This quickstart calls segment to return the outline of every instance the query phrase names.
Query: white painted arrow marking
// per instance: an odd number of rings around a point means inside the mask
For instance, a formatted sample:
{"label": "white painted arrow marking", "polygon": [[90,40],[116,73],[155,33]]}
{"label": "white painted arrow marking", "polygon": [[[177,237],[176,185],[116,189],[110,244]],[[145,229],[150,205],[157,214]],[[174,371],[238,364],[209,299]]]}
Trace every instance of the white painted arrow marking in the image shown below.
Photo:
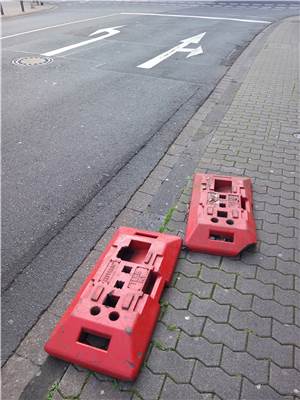
{"label": "white painted arrow marking", "polygon": [[89,36],[93,36],[97,35],[101,33],[107,33],[103,35],[92,39],[91,39],[67,46],[51,51],[41,54],[44,56],[50,57],[56,55],[63,53],[70,50],[90,44],[104,39],[115,35],[121,32],[117,29],[125,26],[124,24],[123,26],[119,26],[108,28],[100,29],[90,34]]}
{"label": "white painted arrow marking", "polygon": [[203,50],[201,45],[196,48],[191,48],[185,47],[191,44],[198,44],[205,35],[207,33],[205,32],[198,35],[182,40],[181,39],[181,44],[180,44],[165,52],[151,59],[144,63],[137,66],[139,68],[147,69],[151,69],[152,68],[173,55],[174,54],[178,52],[185,52],[189,53],[186,58],[188,58],[199,54],[203,54]]}

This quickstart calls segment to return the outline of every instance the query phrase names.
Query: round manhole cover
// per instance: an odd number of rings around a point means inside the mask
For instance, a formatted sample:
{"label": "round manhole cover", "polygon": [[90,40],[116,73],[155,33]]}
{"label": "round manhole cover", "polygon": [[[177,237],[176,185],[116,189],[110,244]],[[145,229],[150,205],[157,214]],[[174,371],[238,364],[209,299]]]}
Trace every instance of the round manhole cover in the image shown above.
{"label": "round manhole cover", "polygon": [[54,60],[52,58],[41,56],[33,56],[29,57],[23,57],[12,61],[12,63],[16,65],[29,66],[43,65],[46,64],[50,63]]}

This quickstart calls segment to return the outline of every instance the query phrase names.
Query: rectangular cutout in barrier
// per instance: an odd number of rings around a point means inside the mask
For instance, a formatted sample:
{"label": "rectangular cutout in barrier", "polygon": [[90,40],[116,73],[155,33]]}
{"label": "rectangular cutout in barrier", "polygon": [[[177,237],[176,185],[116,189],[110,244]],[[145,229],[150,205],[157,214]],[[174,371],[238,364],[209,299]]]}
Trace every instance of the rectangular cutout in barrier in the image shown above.
{"label": "rectangular cutout in barrier", "polygon": [[170,282],[183,241],[179,237],[153,232],[146,232],[132,228],[121,227],[115,234],[74,299],[55,328],[45,346],[45,350],[51,355],[98,372],[110,375],[114,377],[126,380],[135,380],[144,358],[160,309],[159,301],[165,285]]}
{"label": "rectangular cutout in barrier", "polygon": [[99,335],[95,335],[84,330],[83,330],[80,335],[78,342],[101,350],[107,351],[109,346],[110,340],[110,338],[104,337]]}
{"label": "rectangular cutout in barrier", "polygon": [[253,211],[252,184],[250,178],[239,177],[221,176],[200,173],[195,175],[187,225],[185,237],[185,244],[191,251],[199,251],[219,255],[224,255],[235,256],[248,246],[256,243],[256,229]]}
{"label": "rectangular cutout in barrier", "polygon": [[234,235],[229,233],[219,232],[218,232],[212,231],[214,232],[210,232],[209,237],[210,240],[217,240],[227,242],[233,242],[234,240]]}
{"label": "rectangular cutout in barrier", "polygon": [[229,180],[215,179],[214,187],[214,191],[216,192],[227,193],[231,193],[232,191],[232,182]]}

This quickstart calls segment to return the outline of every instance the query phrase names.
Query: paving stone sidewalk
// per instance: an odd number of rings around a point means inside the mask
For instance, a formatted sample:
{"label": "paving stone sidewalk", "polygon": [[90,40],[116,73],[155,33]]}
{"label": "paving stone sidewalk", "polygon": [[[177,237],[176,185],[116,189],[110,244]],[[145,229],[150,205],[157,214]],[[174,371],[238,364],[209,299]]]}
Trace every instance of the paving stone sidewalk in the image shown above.
{"label": "paving stone sidewalk", "polygon": [[[7,399],[25,399],[132,400],[180,399],[231,400],[237,399],[252,400],[300,399],[300,285],[299,228],[300,191],[299,178],[299,153],[300,131],[297,108],[299,96],[298,56],[299,18],[294,17],[285,20],[258,37],[240,57],[151,174],[67,285],[22,343],[3,369],[3,385]],[[200,159],[197,170],[222,174],[245,175],[253,179],[255,212],[259,242],[255,248],[235,258],[219,257],[182,250],[171,286],[165,290],[161,305],[161,314],[144,365],[136,382],[126,383],[70,365],[53,361],[57,376],[47,380],[43,368],[49,360],[42,348],[47,337],[117,226],[125,224],[147,227],[146,220],[157,192],[168,180],[176,163],[185,157]],[[164,224],[167,231],[183,236],[191,190],[191,180],[182,192],[168,224]]]}
{"label": "paving stone sidewalk", "polygon": [[2,10],[3,14],[0,17],[4,18],[9,17],[10,17],[32,13],[44,10],[48,10],[54,8],[55,6],[44,2],[28,1],[23,1],[23,6],[24,12],[22,9],[21,3],[20,1],[8,0],[3,0],[0,2],[0,6],[2,6]]}

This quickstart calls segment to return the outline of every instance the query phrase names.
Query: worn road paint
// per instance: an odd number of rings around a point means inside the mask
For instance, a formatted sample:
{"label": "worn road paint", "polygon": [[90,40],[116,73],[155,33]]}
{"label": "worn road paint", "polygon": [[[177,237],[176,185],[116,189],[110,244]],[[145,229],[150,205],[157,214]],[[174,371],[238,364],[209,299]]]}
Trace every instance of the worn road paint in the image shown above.
{"label": "worn road paint", "polygon": [[72,21],[70,22],[59,24],[45,27],[32,30],[28,31],[21,32],[16,34],[9,35],[1,37],[0,36],[0,40],[10,38],[28,34],[46,30],[70,25],[80,23],[96,20],[105,18],[113,16],[120,15],[119,13],[116,13],[112,14],[101,16],[84,19]]}
{"label": "worn road paint", "polygon": [[203,51],[202,46],[200,46],[196,48],[187,48],[186,46],[192,43],[199,43],[204,36],[205,36],[206,32],[204,32],[200,34],[180,41],[182,43],[161,54],[155,57],[144,63],[137,66],[139,68],[147,69],[151,69],[152,68],[173,55],[174,54],[178,52],[185,52],[189,53],[186,58],[188,58],[199,54],[203,54]]}
{"label": "worn road paint", "polygon": [[219,17],[201,16],[187,15],[171,14],[167,14],[147,13],[129,13],[123,12],[125,13],[121,13],[121,15],[127,15],[148,16],[154,16],[167,17],[188,18],[202,19],[215,20],[219,20],[232,21],[250,23],[268,24],[272,23],[270,21],[260,20],[244,19],[225,17]]}
{"label": "worn road paint", "polygon": [[53,56],[63,53],[67,51],[87,45],[104,39],[115,35],[121,32],[120,31],[116,29],[121,28],[125,25],[122,26],[118,26],[109,28],[100,29],[96,31],[89,35],[90,36],[106,32],[106,34],[92,39],[87,40],[74,44],[67,46],[51,51],[41,54],[44,56],[50,57]]}

